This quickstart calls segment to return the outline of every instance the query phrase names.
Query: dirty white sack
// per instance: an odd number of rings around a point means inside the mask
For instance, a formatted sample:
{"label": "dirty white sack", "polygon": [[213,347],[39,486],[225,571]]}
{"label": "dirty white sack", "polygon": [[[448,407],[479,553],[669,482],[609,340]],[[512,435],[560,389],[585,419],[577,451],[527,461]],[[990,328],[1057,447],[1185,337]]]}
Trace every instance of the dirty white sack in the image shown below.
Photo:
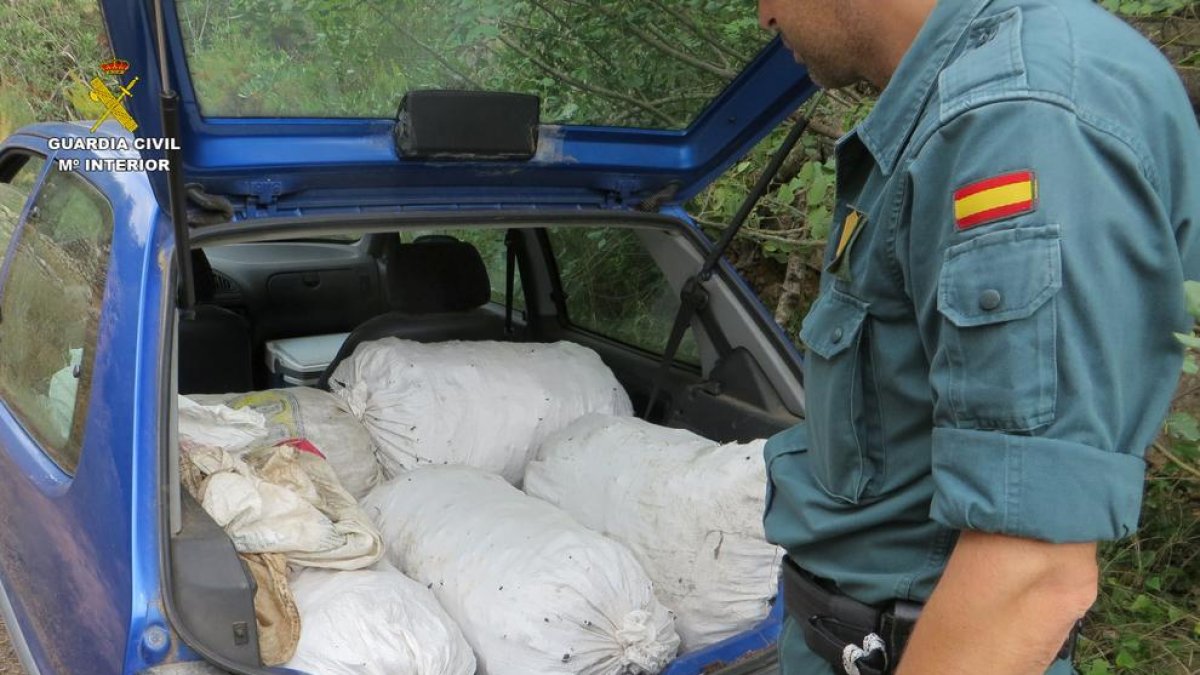
{"label": "dirty white sack", "polygon": [[475,658],[461,631],[440,605],[430,590],[405,576],[388,563],[382,561],[368,569],[349,571],[306,569],[293,576],[291,586],[301,618],[301,634],[295,655],[286,667],[317,675],[475,675]]}
{"label": "dirty white sack", "polygon": [[262,414],[250,409],[237,410],[216,402],[202,404],[195,399],[204,397],[179,395],[178,400],[179,423],[178,428],[180,445],[185,451],[195,447],[218,448],[238,456],[248,448],[265,444],[269,433],[265,418]]}
{"label": "dirty white sack", "polygon": [[[246,393],[211,395],[190,395],[192,401],[207,406],[224,405],[237,410],[250,410],[263,415],[266,431],[263,443],[272,444],[295,438],[307,439],[326,457],[343,486],[358,500],[382,480],[382,468],[376,458],[374,442],[366,429],[339,398],[319,389],[304,387],[290,387]],[[184,418],[181,410],[181,428]]]}
{"label": "dirty white sack", "polygon": [[590,411],[631,416],[632,408],[627,395],[612,373],[594,351],[570,342],[544,343],[466,342],[421,343],[393,338],[361,343],[350,357],[341,362],[330,379],[331,390],[342,399],[368,429],[376,443],[386,476],[393,477],[422,464],[464,464],[498,474],[518,486],[532,453],[545,437]]}
{"label": "dirty white sack", "polygon": [[522,493],[497,476],[466,466],[438,466],[416,469],[376,488],[364,501],[364,509],[378,523],[387,543],[387,558],[415,581],[428,586],[459,625],[476,654],[480,675],[635,675],[659,672],[675,656],[679,643],[671,614],[654,596],[652,584],[630,552],[620,544],[585,528],[560,509]]}
{"label": "dirty white sack", "polygon": [[221,448],[203,446],[184,448],[181,457],[184,484],[218,525],[224,528],[236,550],[242,553],[281,553],[294,565],[343,569],[358,569],[375,563],[382,556],[382,544],[379,532],[359,507],[357,502],[341,485],[329,464],[320,456],[292,445],[255,447],[237,456]]}
{"label": "dirty white sack", "polygon": [[79,373],[82,361],[83,348],[68,348],[68,364],[51,376],[47,396],[47,402],[53,424],[61,439],[67,439],[70,435],[74,414],[77,392]]}
{"label": "dirty white sack", "polygon": [[719,444],[687,431],[659,426],[638,419],[589,414],[545,440],[526,472],[525,491],[564,509],[579,522],[628,546],[654,582],[659,599],[674,612],[684,651],[692,651],[747,630],[767,616],[772,598],[776,595],[783,550],[766,542],[762,524],[766,478],[762,452],[765,441]]}

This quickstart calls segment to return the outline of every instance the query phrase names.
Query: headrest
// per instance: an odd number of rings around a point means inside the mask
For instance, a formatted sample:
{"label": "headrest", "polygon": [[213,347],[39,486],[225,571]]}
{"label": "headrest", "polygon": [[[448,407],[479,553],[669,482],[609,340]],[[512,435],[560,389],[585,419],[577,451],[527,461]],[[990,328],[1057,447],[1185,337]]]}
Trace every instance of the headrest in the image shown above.
{"label": "headrest", "polygon": [[197,302],[209,302],[213,300],[216,292],[215,275],[210,263],[202,249],[192,249],[191,253],[195,293]]}
{"label": "headrest", "polygon": [[391,302],[393,310],[416,314],[466,311],[486,304],[491,298],[490,282],[485,265],[477,248],[447,235],[420,237],[412,243],[399,245],[389,275]]}

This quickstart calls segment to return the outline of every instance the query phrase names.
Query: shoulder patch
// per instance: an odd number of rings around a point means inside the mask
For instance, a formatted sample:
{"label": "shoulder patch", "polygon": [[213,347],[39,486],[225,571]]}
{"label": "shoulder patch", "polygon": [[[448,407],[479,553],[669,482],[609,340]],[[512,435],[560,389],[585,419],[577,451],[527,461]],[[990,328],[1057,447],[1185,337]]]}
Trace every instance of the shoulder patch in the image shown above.
{"label": "shoulder patch", "polygon": [[1033,171],[1025,170],[1000,175],[969,184],[955,191],[953,196],[955,224],[959,231],[977,226],[1034,211],[1037,205],[1038,196],[1036,175]]}

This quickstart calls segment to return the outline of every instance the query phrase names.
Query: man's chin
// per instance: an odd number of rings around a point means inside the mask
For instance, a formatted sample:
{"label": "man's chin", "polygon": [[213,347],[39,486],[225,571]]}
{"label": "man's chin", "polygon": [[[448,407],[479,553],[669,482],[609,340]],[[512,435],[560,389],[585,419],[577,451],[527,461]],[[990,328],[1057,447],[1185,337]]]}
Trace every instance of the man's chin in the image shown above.
{"label": "man's chin", "polygon": [[823,88],[828,89],[835,89],[845,87],[856,83],[862,80],[862,78],[842,73],[830,72],[801,63],[806,66],[808,72],[808,76],[814,83]]}

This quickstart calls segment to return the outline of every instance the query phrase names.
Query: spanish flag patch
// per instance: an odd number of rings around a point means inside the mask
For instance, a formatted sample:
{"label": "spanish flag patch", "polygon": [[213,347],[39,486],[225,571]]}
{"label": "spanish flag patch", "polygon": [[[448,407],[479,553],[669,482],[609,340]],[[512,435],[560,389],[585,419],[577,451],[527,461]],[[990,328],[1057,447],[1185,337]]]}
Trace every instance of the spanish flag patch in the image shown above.
{"label": "spanish flag patch", "polygon": [[1033,171],[1018,171],[990,178],[962,187],[954,193],[954,214],[957,230],[962,230],[1033,211],[1037,203],[1037,181]]}

